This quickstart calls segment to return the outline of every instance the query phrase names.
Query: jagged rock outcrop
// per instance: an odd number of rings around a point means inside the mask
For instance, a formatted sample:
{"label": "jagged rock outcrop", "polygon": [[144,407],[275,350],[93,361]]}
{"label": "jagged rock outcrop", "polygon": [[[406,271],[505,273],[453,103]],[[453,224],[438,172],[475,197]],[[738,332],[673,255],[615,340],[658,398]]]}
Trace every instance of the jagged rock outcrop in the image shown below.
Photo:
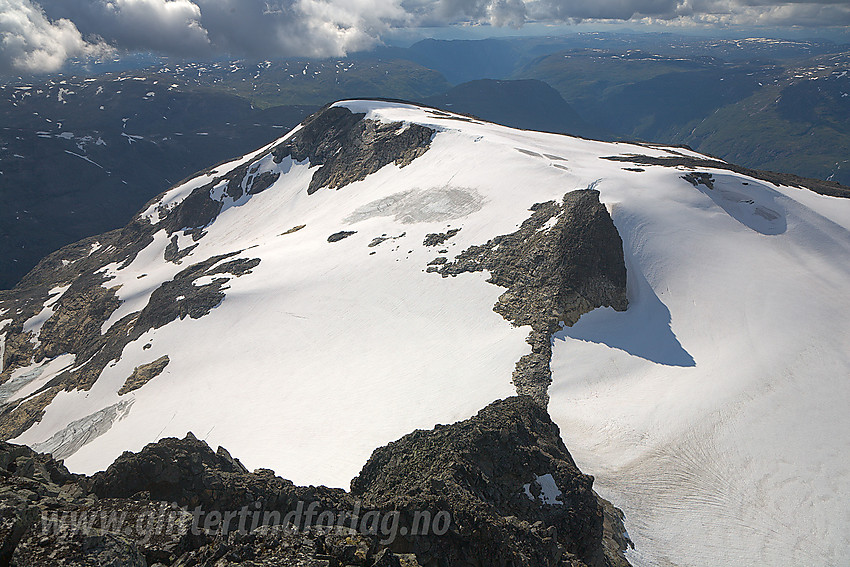
{"label": "jagged rock outcrop", "polygon": [[275,161],[279,163],[287,156],[297,161],[309,160],[310,164],[320,166],[313,175],[307,193],[311,194],[323,187],[338,188],[363,179],[392,162],[402,168],[427,151],[435,131],[419,124],[388,123],[365,119],[365,114],[355,113],[344,107],[328,107],[304,121],[302,128],[285,143],[275,148],[273,152]]}
{"label": "jagged rock outcrop", "polygon": [[352,482],[352,495],[363,499],[364,504],[386,510],[399,510],[410,526],[416,513],[427,509],[434,516],[442,510],[451,511],[452,529],[441,538],[416,535],[400,537],[392,544],[392,551],[415,554],[422,565],[512,565],[516,566],[573,565],[599,566],[620,564],[618,557],[607,557],[603,544],[603,508],[592,488],[593,478],[580,472],[560,438],[559,430],[542,407],[527,396],[517,396],[491,404],[471,419],[429,431],[418,431],[375,451],[359,475]]}
{"label": "jagged rock outcrop", "polygon": [[[81,490],[75,489],[75,481],[79,478],[70,473],[61,463],[54,460],[49,455],[39,454],[27,447],[0,442],[0,482],[3,486],[0,490],[0,567],[9,565],[13,554],[24,536],[40,523],[42,512],[65,508],[72,508],[88,501]],[[88,502],[93,501],[93,497],[89,497]]]}
{"label": "jagged rock outcrop", "polygon": [[166,355],[165,355],[150,363],[136,367],[130,377],[128,377],[123,386],[118,390],[118,394],[123,395],[139,388],[161,373],[169,363],[171,359]]}
{"label": "jagged rock outcrop", "polygon": [[571,326],[584,314],[598,307],[608,306],[621,311],[627,309],[626,274],[622,241],[605,206],[600,203],[598,190],[586,189],[568,192],[561,203],[551,201],[534,205],[531,209],[532,215],[513,233],[496,237],[479,246],[473,246],[459,254],[455,259],[434,270],[446,277],[468,272],[487,270],[491,273],[488,282],[508,289],[498,299],[494,310],[517,326],[529,325],[532,329],[527,340],[533,350],[517,362],[513,380],[519,394],[529,395],[544,407],[548,404],[548,387],[551,381],[551,335],[563,325]]}
{"label": "jagged rock outcrop", "polygon": [[297,487],[290,481],[275,476],[271,471],[261,469],[251,473],[222,447],[214,453],[206,443],[189,434],[183,439],[168,438],[147,446],[138,453],[124,453],[105,471],[95,474],[87,481],[89,489],[100,498],[129,498],[141,495],[153,501],[176,502],[178,506],[192,508],[199,506],[206,510],[238,510],[245,506],[253,506],[252,510],[266,510],[288,511],[295,508],[298,501],[320,502],[323,509],[349,505],[345,492],[339,489]]}
{"label": "jagged rock outcrop", "polygon": [[326,240],[330,243],[337,242],[346,238],[356,233],[356,231],[340,231],[330,235]]}
{"label": "jagged rock outcrop", "polygon": [[443,233],[430,233],[426,235],[423,241],[423,245],[428,247],[439,246],[457,234],[462,229],[458,228],[451,229]]}
{"label": "jagged rock outcrop", "polygon": [[627,567],[622,553],[628,542],[619,512],[592,492],[593,478],[580,473],[545,410],[528,397],[521,396],[495,402],[468,420],[414,433],[375,451],[348,491],[319,487],[299,487],[262,469],[251,472],[222,448],[215,452],[191,434],[182,439],[166,438],[135,453],[124,453],[107,470],[88,477],[70,474],[58,461],[23,446],[0,443],[0,566],[26,567],[46,564],[83,565],[199,567],[259,566],[388,567],[521,566]]}

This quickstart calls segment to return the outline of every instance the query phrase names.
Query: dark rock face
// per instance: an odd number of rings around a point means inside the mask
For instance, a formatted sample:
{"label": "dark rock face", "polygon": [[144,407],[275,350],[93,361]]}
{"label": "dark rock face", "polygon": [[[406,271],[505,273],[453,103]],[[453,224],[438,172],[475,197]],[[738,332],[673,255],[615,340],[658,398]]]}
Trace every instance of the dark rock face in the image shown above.
{"label": "dark rock face", "polygon": [[164,252],[164,260],[178,264],[179,264],[182,258],[188,255],[193,249],[197,247],[197,244],[191,245],[181,250],[178,245],[178,235],[175,234],[167,246]]}
{"label": "dark rock face", "polygon": [[[599,191],[587,189],[568,192],[560,204],[553,201],[533,205],[531,216],[514,233],[497,237],[480,246],[472,246],[437,270],[444,277],[484,270],[491,272],[488,282],[508,289],[499,298],[493,309],[517,326],[528,325],[532,328],[527,341],[532,347],[532,353],[524,356],[518,361],[513,377],[518,393],[531,396],[544,407],[548,404],[548,386],[551,381],[551,335],[562,325],[571,326],[585,313],[602,306],[609,306],[621,311],[627,309],[626,272],[621,239],[606,208],[599,201]],[[547,223],[556,218],[551,228],[546,228]]]}
{"label": "dark rock face", "polygon": [[451,229],[444,233],[430,233],[425,236],[423,243],[424,246],[438,246],[442,244],[457,234],[461,229],[456,227],[455,229]]}
{"label": "dark rock face", "polygon": [[709,189],[714,189],[714,180],[711,174],[703,172],[691,172],[681,177],[696,187],[703,185]]}
{"label": "dark rock face", "polygon": [[356,233],[356,231],[342,231],[335,233],[328,236],[327,241],[331,243],[337,242],[352,235]]}
{"label": "dark rock face", "polygon": [[[227,260],[241,254],[241,250],[232,253],[214,256],[190,266],[175,275],[173,279],[165,282],[151,294],[149,302],[138,315],[132,332],[133,340],[149,329],[159,328],[174,320],[189,317],[196,320],[207,314],[223,300],[225,296],[223,289],[231,277],[240,277],[251,272],[260,262],[260,258]],[[217,276],[210,283],[197,286],[194,282],[204,276]]]}
{"label": "dark rock face", "polygon": [[[622,552],[628,544],[619,512],[592,492],[592,478],[579,472],[546,412],[529,398],[520,396],[493,403],[471,419],[429,431],[417,431],[375,451],[348,491],[319,487],[298,487],[262,468],[251,473],[221,447],[216,452],[190,434],[183,439],[166,438],[135,453],[124,453],[107,470],[88,477],[70,474],[58,461],[22,446],[0,444],[0,566],[83,565],[200,567],[301,565],[320,567],[436,567],[510,565],[516,566],[627,567]],[[203,515],[215,512],[226,518],[208,524]]]}
{"label": "dark rock face", "polygon": [[[359,475],[352,482],[352,494],[363,499],[368,505],[401,511],[403,517],[412,519],[416,510],[451,511],[453,528],[443,537],[411,536],[395,540],[392,551],[416,554],[422,565],[576,565],[599,566],[616,564],[613,558],[606,558],[603,546],[603,509],[592,489],[593,479],[579,471],[545,410],[528,397],[520,396],[493,403],[469,420],[427,431],[418,431],[375,451]],[[541,496],[540,478],[548,474],[561,494]]]}
{"label": "dark rock face", "polygon": [[302,128],[286,142],[273,150],[275,161],[279,163],[287,156],[297,161],[309,160],[310,164],[320,166],[313,175],[308,190],[309,195],[323,187],[338,188],[362,179],[392,162],[402,168],[427,151],[435,130],[416,124],[388,123],[365,119],[365,114],[355,114],[343,107],[328,107],[304,121]]}

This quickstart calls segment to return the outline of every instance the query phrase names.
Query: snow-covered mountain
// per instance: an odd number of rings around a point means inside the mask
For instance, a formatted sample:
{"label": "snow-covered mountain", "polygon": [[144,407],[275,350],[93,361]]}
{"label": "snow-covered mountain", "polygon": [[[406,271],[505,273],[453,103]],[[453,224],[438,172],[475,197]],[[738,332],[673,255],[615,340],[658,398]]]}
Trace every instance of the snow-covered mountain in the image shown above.
{"label": "snow-covered mountain", "polygon": [[[127,227],[64,248],[48,257],[13,290],[0,295],[0,430],[4,437],[65,459],[69,469],[88,473],[104,468],[123,452],[166,436],[192,432],[239,455],[248,467],[267,466],[295,481],[345,486],[374,449],[414,429],[465,419],[495,399],[525,392],[547,406],[582,471],[595,475],[597,490],[625,511],[634,565],[840,565],[850,563],[850,467],[850,417],[844,407],[850,399],[850,200],[809,191],[804,180],[749,171],[682,148],[601,142],[511,129],[441,111],[394,102],[344,101],[328,107],[279,140],[237,160],[216,166],[155,198]],[[812,187],[847,196],[839,185]]]}

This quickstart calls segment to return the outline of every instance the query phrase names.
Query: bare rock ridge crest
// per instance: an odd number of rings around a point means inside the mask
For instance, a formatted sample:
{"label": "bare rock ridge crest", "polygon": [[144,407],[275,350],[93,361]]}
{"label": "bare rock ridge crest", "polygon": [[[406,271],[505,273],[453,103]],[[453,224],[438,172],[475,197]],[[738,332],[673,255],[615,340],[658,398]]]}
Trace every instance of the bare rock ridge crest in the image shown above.
{"label": "bare rock ridge crest", "polygon": [[[593,478],[579,471],[545,410],[528,397],[520,396],[494,402],[470,419],[428,431],[416,431],[374,452],[349,490],[297,486],[263,468],[250,473],[222,447],[216,452],[190,434],[183,439],[165,438],[136,453],[124,453],[107,470],[88,477],[69,473],[61,462],[23,446],[0,443],[0,567],[34,567],[57,563],[70,566],[109,565],[116,567],[209,567],[298,565],[304,567],[435,567],[511,565],[517,567],[627,567],[623,552],[630,544],[618,512],[592,491]],[[197,507],[205,511],[240,511],[243,507],[265,519],[252,529],[247,521],[240,532],[235,519],[226,534],[216,532],[220,525],[207,530],[190,513]],[[398,516],[394,533],[365,529],[359,519],[370,513]],[[417,517],[447,514],[450,519],[443,530],[415,530]],[[347,512],[360,516],[336,529],[323,529],[316,519],[326,512],[338,518]],[[89,529],[73,529],[72,518],[93,518]],[[110,514],[124,513],[124,523],[108,525]],[[275,524],[273,518],[290,518],[295,528]],[[313,507],[313,521],[296,511]],[[144,526],[159,526],[146,532]]]}
{"label": "bare rock ridge crest", "polygon": [[[627,309],[626,274],[622,241],[605,206],[600,203],[598,190],[586,189],[568,192],[561,203],[551,201],[534,205],[531,216],[513,233],[495,237],[483,245],[471,247],[437,269],[443,277],[485,270],[491,272],[488,282],[508,289],[498,299],[493,309],[515,325],[532,327],[527,340],[533,350],[518,361],[512,379],[518,393],[530,396],[544,408],[548,406],[548,387],[551,382],[551,337],[562,325],[571,326],[584,314],[598,307],[608,306],[620,311]],[[546,226],[555,219],[551,227]]]}

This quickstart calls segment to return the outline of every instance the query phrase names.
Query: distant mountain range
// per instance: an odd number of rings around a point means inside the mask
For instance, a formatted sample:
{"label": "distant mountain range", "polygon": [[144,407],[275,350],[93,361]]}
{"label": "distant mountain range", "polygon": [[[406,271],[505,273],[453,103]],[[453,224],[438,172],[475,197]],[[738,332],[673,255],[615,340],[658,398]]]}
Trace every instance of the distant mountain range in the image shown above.
{"label": "distant mountain range", "polygon": [[503,80],[481,79],[461,84],[440,95],[423,99],[426,104],[455,112],[470,114],[485,120],[517,128],[601,138],[607,134],[604,130],[586,123],[581,117],[563,98],[556,90],[544,82],[532,79],[518,80]]}
{"label": "distant mountain range", "polygon": [[707,56],[659,55],[656,51],[574,50],[548,55],[530,63],[515,75],[544,80],[557,89],[587,122],[610,131],[620,138],[686,144],[701,151],[748,166],[850,183],[850,167],[847,156],[850,145],[850,50],[836,45],[837,53],[804,58],[778,59],[781,49],[775,55],[763,54],[764,58],[729,61]]}
{"label": "distant mountain range", "polygon": [[193,171],[266,143],[330,100],[354,97],[383,97],[417,101],[513,127],[581,135],[594,138],[682,144],[746,166],[850,183],[847,157],[850,140],[850,49],[827,42],[760,39],[705,39],[663,34],[587,34],[562,37],[451,41],[426,40],[407,48],[386,48],[341,59],[314,61],[213,62],[203,63],[162,61],[151,67],[114,73],[7,80],[0,88],[0,288],[9,288],[47,253],[78,239],[123,225],[144,202]]}

